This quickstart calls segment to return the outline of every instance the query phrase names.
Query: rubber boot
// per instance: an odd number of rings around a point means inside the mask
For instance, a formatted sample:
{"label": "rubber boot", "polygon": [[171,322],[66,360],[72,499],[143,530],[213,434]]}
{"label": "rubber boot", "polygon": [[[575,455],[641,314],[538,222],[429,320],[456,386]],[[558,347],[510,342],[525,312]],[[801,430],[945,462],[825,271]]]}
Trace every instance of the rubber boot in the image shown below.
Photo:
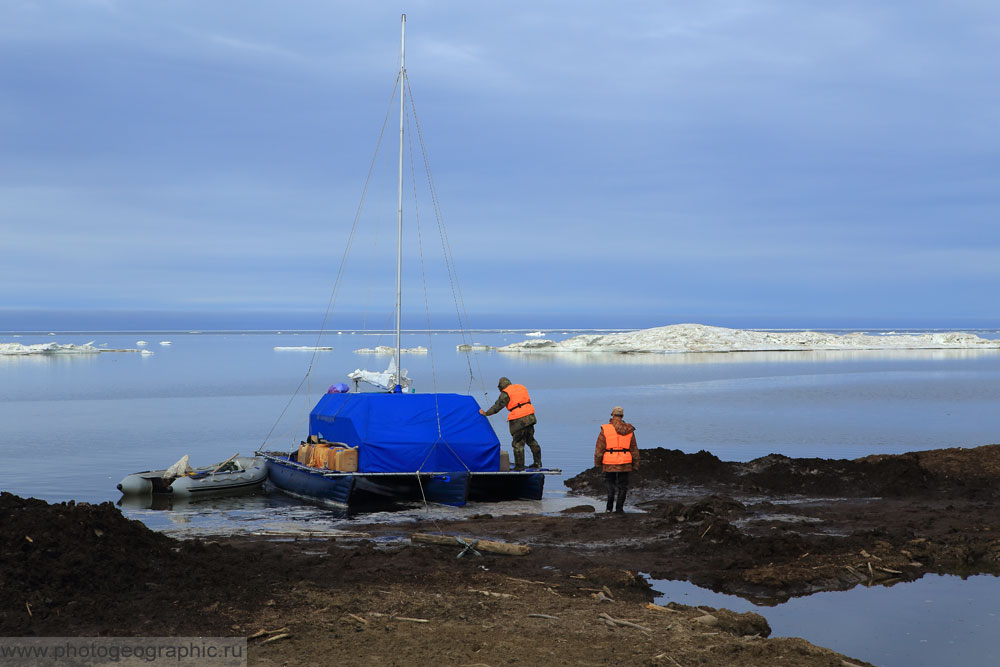
{"label": "rubber boot", "polygon": [[609,494],[607,501],[606,508],[606,512],[611,513],[614,509],[614,496]]}
{"label": "rubber boot", "polygon": [[617,501],[615,511],[618,513],[623,513],[624,511],[623,507],[627,491],[627,489],[622,489],[618,491],[617,497]]}
{"label": "rubber boot", "polygon": [[537,469],[542,467],[541,455],[540,446],[534,442],[529,444],[530,449],[532,454],[532,464],[528,467],[533,469]]}
{"label": "rubber boot", "polygon": [[524,453],[522,449],[520,452],[515,451],[514,456],[514,465],[513,470],[518,471],[524,470]]}

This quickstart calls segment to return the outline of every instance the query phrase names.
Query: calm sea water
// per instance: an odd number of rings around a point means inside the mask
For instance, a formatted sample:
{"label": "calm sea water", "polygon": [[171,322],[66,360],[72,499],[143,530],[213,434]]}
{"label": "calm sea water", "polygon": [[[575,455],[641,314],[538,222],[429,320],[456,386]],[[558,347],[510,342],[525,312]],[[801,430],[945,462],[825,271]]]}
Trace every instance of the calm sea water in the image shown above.
{"label": "calm sea water", "polygon": [[[403,345],[432,347],[432,353],[405,355],[403,362],[419,391],[471,392],[484,407],[496,400],[496,379],[503,374],[529,387],[540,418],[537,432],[546,464],[573,476],[591,465],[592,445],[612,406],[623,405],[642,447],[663,446],[690,452],[705,449],[725,459],[747,460],[774,452],[795,456],[849,457],[951,446],[976,446],[1000,441],[1000,351],[824,352],[642,355],[517,355],[486,351],[471,355],[456,351],[459,334],[405,334]],[[389,357],[355,353],[356,349],[392,344],[390,335],[266,333],[133,333],[0,337],[0,342],[74,342],[136,349],[136,340],[148,340],[152,356],[117,351],[98,355],[0,356],[0,451],[3,455],[0,488],[49,500],[116,501],[115,485],[127,472],[167,466],[188,453],[194,464],[209,464],[239,451],[247,455],[266,441],[269,448],[286,448],[304,437],[308,412],[319,395],[355,368],[384,369]],[[525,339],[521,333],[467,334],[466,341],[497,345]],[[318,343],[335,349],[321,352],[275,351],[276,346],[310,346]],[[510,442],[502,415],[491,418],[502,442]],[[561,480],[549,479],[548,490],[553,497],[562,494]],[[300,393],[290,401],[312,360],[313,368]],[[556,331],[547,336],[559,339],[573,334]]]}
{"label": "calm sea water", "polygon": [[[476,342],[497,346],[525,339],[522,333],[491,332],[462,337],[453,333],[405,335],[403,345],[432,347],[431,354],[403,356],[417,390],[472,393],[485,408],[496,399],[496,379],[503,374],[529,387],[540,420],[536,431],[546,466],[562,468],[563,478],[549,478],[543,501],[489,505],[489,512],[556,511],[581,500],[566,497],[562,480],[590,467],[597,432],[613,405],[624,405],[627,420],[636,424],[639,446],[709,451],[724,459],[747,460],[774,452],[796,457],[842,457],[1000,443],[1000,351],[817,352],[642,355],[513,355],[494,352],[458,353],[457,343]],[[110,348],[136,348],[136,340],[146,340],[153,356],[118,351],[97,355],[0,357],[0,490],[56,501],[118,501],[115,484],[129,472],[166,467],[187,453],[195,466],[220,461],[237,452],[289,448],[305,435],[308,412],[320,394],[355,368],[384,369],[389,358],[355,353],[357,349],[393,344],[389,335],[265,333],[182,333],[170,332],[0,336],[0,342],[90,342]],[[152,507],[147,501],[123,505],[124,513],[174,535],[253,532],[326,532],[350,529],[353,517],[272,494]],[[812,622],[787,631],[884,665],[887,638],[870,631],[892,621],[866,599],[831,619],[821,596],[811,596],[797,615]],[[832,623],[841,628],[846,615],[868,628],[871,639],[860,648],[833,643],[821,630]],[[485,510],[472,506],[465,508],[420,508],[363,516],[364,521],[405,521],[415,515],[455,516]],[[956,613],[934,607],[921,619],[906,617],[916,635],[941,638],[944,618]],[[978,579],[976,584],[947,579],[948,595],[985,601],[997,596]],[[995,622],[978,612],[973,626],[986,638],[995,634]],[[974,651],[954,664],[995,664],[984,651]],[[333,345],[332,352],[275,351],[275,346],[308,346]],[[502,415],[491,418],[503,444],[510,444]],[[577,332],[555,330],[546,337],[560,339]]]}

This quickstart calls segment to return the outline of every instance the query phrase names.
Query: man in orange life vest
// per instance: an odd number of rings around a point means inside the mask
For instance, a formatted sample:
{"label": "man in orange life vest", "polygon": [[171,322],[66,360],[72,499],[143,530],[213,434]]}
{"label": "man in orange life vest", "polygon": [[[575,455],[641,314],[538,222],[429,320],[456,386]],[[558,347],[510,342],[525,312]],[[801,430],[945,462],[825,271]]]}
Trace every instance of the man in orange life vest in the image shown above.
{"label": "man in orange life vest", "polygon": [[595,450],[595,466],[603,466],[607,491],[606,512],[622,512],[628,488],[629,472],[639,470],[639,452],[633,426],[623,420],[624,411],[622,407],[617,406],[612,409],[610,421],[603,425],[597,440]]}
{"label": "man in orange life vest", "polygon": [[508,409],[508,421],[509,429],[513,439],[512,444],[514,455],[514,470],[524,470],[524,448],[526,444],[531,449],[533,461],[529,468],[542,468],[540,447],[534,437],[534,426],[537,422],[534,407],[531,403],[527,389],[523,385],[513,384],[507,377],[501,377],[498,382],[498,388],[501,393],[495,404],[487,410],[479,410],[481,415],[489,416],[495,414],[504,408]]}

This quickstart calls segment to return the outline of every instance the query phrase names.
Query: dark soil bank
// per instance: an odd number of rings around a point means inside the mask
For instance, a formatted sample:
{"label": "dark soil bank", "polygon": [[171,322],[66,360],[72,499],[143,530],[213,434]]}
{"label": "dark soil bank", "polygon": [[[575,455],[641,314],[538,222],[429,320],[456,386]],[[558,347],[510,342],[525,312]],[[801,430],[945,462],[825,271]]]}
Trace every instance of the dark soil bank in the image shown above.
{"label": "dark soil bank", "polygon": [[[633,475],[633,495],[643,512],[596,514],[589,507],[555,516],[473,517],[466,521],[364,526],[359,537],[285,541],[242,539],[175,541],[123,517],[114,505],[57,504],[0,494],[0,635],[150,635],[259,636],[251,639],[251,664],[469,664],[834,665],[865,664],[795,639],[768,639],[767,621],[757,615],[670,605],[668,609],[646,606],[655,595],[638,571],[660,578],[687,579],[718,590],[772,599],[864,584],[892,584],[928,573],[999,573],[1000,538],[991,531],[1000,518],[995,502],[1000,474],[1000,445],[838,461],[771,456],[748,463],[723,462],[708,453],[689,455],[661,449],[643,450],[643,469]],[[456,557],[460,547],[410,544],[409,534],[418,531],[472,536],[531,545],[529,556]],[[576,492],[602,494],[602,481],[596,468],[566,482]],[[265,644],[266,637],[289,635]]]}
{"label": "dark soil bank", "polygon": [[[1000,492],[995,484],[1000,477],[1000,444],[969,449],[958,448],[873,456],[852,460],[804,458],[796,459],[774,454],[745,463],[723,461],[706,451],[690,454],[661,448],[642,450],[641,470],[632,476],[633,493],[645,497],[660,497],[675,487],[705,487],[716,493],[851,498],[875,497],[890,498],[946,498],[991,500]],[[603,476],[596,467],[566,481],[572,492],[603,495]]]}

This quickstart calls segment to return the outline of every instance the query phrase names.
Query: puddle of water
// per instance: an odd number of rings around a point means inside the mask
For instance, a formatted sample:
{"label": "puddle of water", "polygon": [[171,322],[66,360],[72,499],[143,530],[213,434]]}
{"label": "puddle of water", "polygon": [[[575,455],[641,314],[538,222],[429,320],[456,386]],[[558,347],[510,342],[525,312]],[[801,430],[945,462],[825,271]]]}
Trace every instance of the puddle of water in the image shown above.
{"label": "puddle of water", "polygon": [[827,592],[790,600],[774,607],[759,606],[739,597],[715,593],[683,581],[651,580],[653,588],[662,594],[655,600],[659,604],[674,602],[693,606],[702,605],[742,612],[752,611],[766,617],[772,629],[772,637],[801,637],[813,643],[883,667],[909,667],[913,665],[961,665],[965,667],[991,667],[1000,664],[1000,644],[996,641],[1000,628],[1000,578],[986,575],[967,577],[929,575],[917,581],[892,586],[856,587],[848,591]]}

